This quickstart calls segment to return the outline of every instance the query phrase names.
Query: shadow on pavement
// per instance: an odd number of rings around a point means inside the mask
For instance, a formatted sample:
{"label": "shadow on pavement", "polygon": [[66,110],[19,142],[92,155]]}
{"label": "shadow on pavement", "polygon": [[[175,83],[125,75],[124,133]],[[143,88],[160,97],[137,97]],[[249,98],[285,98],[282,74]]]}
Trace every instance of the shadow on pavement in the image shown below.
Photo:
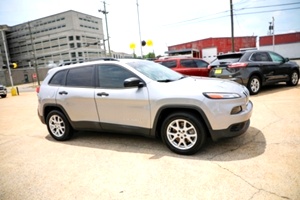
{"label": "shadow on pavement", "polygon": [[[258,156],[264,153],[266,146],[265,137],[261,131],[253,127],[249,127],[246,133],[238,137],[226,139],[217,142],[213,142],[211,139],[207,139],[206,144],[197,154],[190,156],[179,155],[172,152],[164,145],[160,139],[155,139],[139,136],[110,133],[88,132],[76,132],[71,140],[62,142],[66,145],[70,145],[111,151],[148,154],[153,155],[148,159],[158,159],[162,157],[167,156],[189,159],[216,161],[225,161],[244,160]],[[55,140],[49,135],[46,135],[46,139],[52,142],[61,143]]]}

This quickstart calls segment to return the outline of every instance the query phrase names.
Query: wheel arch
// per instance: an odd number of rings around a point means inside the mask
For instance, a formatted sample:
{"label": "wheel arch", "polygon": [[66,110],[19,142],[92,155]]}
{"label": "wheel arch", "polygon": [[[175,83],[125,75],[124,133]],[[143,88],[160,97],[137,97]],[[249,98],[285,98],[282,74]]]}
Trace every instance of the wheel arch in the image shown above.
{"label": "wheel arch", "polygon": [[205,126],[204,128],[205,128],[208,134],[208,136],[212,136],[210,134],[211,126],[204,112],[201,108],[193,106],[169,105],[171,106],[167,106],[160,108],[156,115],[154,119],[153,127],[150,134],[155,137],[160,138],[161,136],[160,130],[163,122],[166,117],[172,113],[179,112],[186,112],[194,115],[202,121]]}
{"label": "wheel arch", "polygon": [[64,109],[64,108],[56,104],[48,104],[44,106],[43,111],[43,118],[46,123],[46,119],[48,115],[51,111],[56,110],[62,112],[65,116],[73,129],[74,125],[73,127],[72,122],[69,117],[67,113]]}

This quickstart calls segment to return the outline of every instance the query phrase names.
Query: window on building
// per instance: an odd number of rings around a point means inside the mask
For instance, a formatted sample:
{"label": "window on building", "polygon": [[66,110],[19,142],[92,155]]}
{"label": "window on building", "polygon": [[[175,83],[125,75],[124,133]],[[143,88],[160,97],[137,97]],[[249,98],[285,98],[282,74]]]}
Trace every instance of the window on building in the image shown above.
{"label": "window on building", "polygon": [[76,53],[74,52],[72,52],[71,55],[72,58],[76,58]]}
{"label": "window on building", "polygon": [[80,40],[80,36],[76,36],[76,40]]}
{"label": "window on building", "polygon": [[69,36],[69,41],[73,41],[74,39],[74,37],[73,36]]}
{"label": "window on building", "polygon": [[77,43],[77,46],[78,48],[81,47],[81,43]]}
{"label": "window on building", "polygon": [[75,48],[75,44],[73,43],[71,43],[69,44],[70,48]]}

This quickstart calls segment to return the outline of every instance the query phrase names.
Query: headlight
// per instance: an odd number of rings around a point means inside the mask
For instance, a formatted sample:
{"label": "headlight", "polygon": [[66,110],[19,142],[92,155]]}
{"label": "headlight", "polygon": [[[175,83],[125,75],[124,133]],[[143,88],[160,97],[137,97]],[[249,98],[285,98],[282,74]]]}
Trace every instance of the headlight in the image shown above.
{"label": "headlight", "polygon": [[231,99],[240,98],[241,96],[239,94],[235,93],[219,93],[211,92],[207,92],[202,94],[208,98],[213,99]]}

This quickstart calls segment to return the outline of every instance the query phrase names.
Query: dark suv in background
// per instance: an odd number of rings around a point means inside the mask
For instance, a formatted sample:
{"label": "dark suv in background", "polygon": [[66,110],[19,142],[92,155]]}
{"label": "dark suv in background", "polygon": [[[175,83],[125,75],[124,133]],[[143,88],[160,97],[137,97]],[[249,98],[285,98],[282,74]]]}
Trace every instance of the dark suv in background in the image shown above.
{"label": "dark suv in background", "polygon": [[0,83],[0,95],[3,99],[4,98],[7,96],[7,88],[3,85]]}
{"label": "dark suv in background", "polygon": [[208,67],[209,63],[199,58],[185,57],[170,57],[166,58],[161,58],[157,60],[155,60],[155,62],[163,65],[173,70],[185,75],[196,76],[203,76],[208,77],[209,75],[209,71],[210,71]]}
{"label": "dark suv in background", "polygon": [[285,58],[277,53],[271,51],[253,50],[254,51],[249,51],[233,53],[218,55],[216,59],[211,63],[209,67],[211,70],[209,76],[214,77],[233,80],[241,84],[246,86],[252,95],[258,94],[262,86],[270,84],[275,84],[281,82],[286,82],[290,86],[297,86],[299,79],[299,65],[295,62],[290,61],[288,58]]}

